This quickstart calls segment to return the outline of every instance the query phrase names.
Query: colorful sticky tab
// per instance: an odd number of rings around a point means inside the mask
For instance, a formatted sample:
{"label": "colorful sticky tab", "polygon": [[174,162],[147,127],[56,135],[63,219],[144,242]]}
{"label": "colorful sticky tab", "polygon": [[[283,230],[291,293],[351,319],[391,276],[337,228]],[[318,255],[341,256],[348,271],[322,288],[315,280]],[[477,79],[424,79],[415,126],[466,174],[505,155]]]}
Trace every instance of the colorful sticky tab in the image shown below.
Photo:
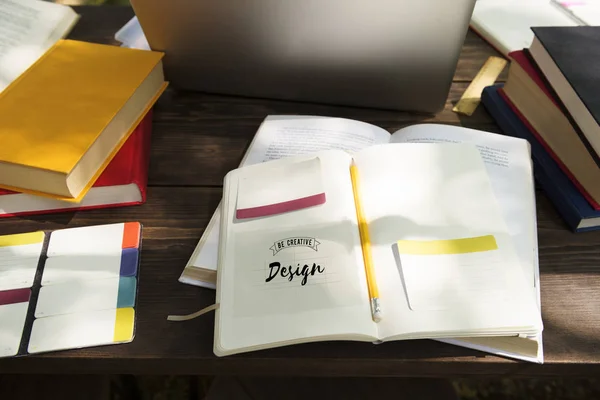
{"label": "colorful sticky tab", "polygon": [[30,289],[17,289],[19,290],[0,291],[0,357],[5,357],[17,355],[19,349],[26,320],[31,293]]}
{"label": "colorful sticky tab", "polygon": [[32,287],[43,246],[45,235],[43,231],[30,233],[0,236],[0,290],[8,290]]}
{"label": "colorful sticky tab", "polygon": [[326,203],[326,198],[321,169],[321,161],[319,156],[308,160],[282,165],[275,169],[250,169],[240,174],[237,198],[236,218],[243,219],[263,217],[295,211]]}
{"label": "colorful sticky tab", "polygon": [[134,276],[137,274],[138,258],[139,254],[138,249],[134,248],[124,248],[121,254],[119,274],[122,276]]}
{"label": "colorful sticky tab", "polygon": [[45,236],[45,233],[40,231],[31,233],[0,236],[0,260],[4,261],[16,258],[39,257],[41,252]]}
{"label": "colorful sticky tab", "polygon": [[42,231],[38,231],[34,232],[0,236],[0,247],[5,247],[26,245],[31,244],[40,243],[44,241],[45,233]]}
{"label": "colorful sticky tab", "polygon": [[129,342],[133,340],[134,332],[135,310],[131,308],[123,308],[86,312],[82,312],[39,318],[34,321],[28,347],[28,353],[37,353],[87,347]]}
{"label": "colorful sticky tab", "polygon": [[121,343],[126,342],[132,340],[134,332],[134,326],[135,312],[133,308],[118,308],[116,311],[115,325],[113,335],[113,343]]}
{"label": "colorful sticky tab", "polygon": [[116,254],[121,252],[123,248],[136,248],[139,246],[140,230],[140,224],[136,222],[101,225],[66,229],[54,231],[50,237],[47,254],[49,258],[60,256],[88,256],[95,255],[104,256],[108,254]]}
{"label": "colorful sticky tab", "polygon": [[[137,277],[141,236],[141,224],[134,222],[121,223],[60,230],[50,233],[46,256],[42,258],[46,235],[42,231],[23,234],[0,236],[0,358],[21,354],[21,348],[27,347],[29,353],[35,353],[128,342],[133,340],[137,291]],[[36,278],[39,265],[44,267],[41,279]],[[23,341],[25,326],[31,327],[27,332],[28,342]],[[30,309],[30,298],[37,299]]]}
{"label": "colorful sticky tab", "polygon": [[421,255],[438,255],[461,254],[497,250],[498,246],[495,238],[492,234],[478,237],[443,240],[400,240],[397,242],[398,246],[398,251],[400,254]]}
{"label": "colorful sticky tab", "polygon": [[134,306],[136,293],[136,279],[132,277],[121,277],[96,280],[71,282],[41,287],[35,311],[35,317],[39,318],[64,314]]}
{"label": "colorful sticky tab", "polygon": [[136,222],[128,222],[124,223],[124,227],[122,243],[121,249],[131,249],[133,248],[138,249],[140,241],[141,227],[140,223]]}
{"label": "colorful sticky tab", "polygon": [[110,254],[103,257],[99,256],[67,256],[48,258],[46,261],[42,277],[42,285],[44,286],[62,283],[94,280],[112,278],[117,278],[121,276],[134,276],[137,274],[138,256],[137,250],[128,251],[127,249],[119,254]]}
{"label": "colorful sticky tab", "polygon": [[19,289],[15,290],[5,291],[0,291],[0,306],[18,303],[29,302],[31,291],[30,289]]}
{"label": "colorful sticky tab", "polygon": [[133,277],[122,277],[119,279],[118,292],[116,306],[118,308],[130,308],[134,307],[136,298],[137,288],[137,280]]}

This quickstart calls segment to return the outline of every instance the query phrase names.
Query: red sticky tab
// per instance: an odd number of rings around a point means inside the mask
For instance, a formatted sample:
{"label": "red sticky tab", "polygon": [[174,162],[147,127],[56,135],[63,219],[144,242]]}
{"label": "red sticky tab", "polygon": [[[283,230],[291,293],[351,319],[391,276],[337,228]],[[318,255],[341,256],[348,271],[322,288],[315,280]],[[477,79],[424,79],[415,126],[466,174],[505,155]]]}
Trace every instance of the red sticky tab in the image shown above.
{"label": "red sticky tab", "polygon": [[18,303],[29,302],[30,297],[31,293],[31,290],[27,288],[23,289],[19,289],[4,291],[0,291],[0,306],[5,305]]}
{"label": "red sticky tab", "polygon": [[314,195],[289,201],[257,207],[241,209],[236,209],[236,218],[242,219],[262,217],[294,211],[323,204],[326,202],[326,197],[325,193],[321,193]]}
{"label": "red sticky tab", "polygon": [[124,225],[123,239],[122,244],[122,249],[133,248],[138,248],[140,240],[140,224],[137,222],[126,222]]}

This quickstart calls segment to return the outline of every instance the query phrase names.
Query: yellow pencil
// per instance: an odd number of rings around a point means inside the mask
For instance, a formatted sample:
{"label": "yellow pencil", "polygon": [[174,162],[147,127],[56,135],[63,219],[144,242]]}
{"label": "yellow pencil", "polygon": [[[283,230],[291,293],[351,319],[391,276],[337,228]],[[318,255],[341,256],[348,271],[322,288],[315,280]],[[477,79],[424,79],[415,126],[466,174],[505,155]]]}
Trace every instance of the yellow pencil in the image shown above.
{"label": "yellow pencil", "polygon": [[350,171],[353,188],[354,199],[357,212],[357,218],[358,222],[365,268],[372,313],[372,317],[375,322],[379,322],[382,317],[382,313],[379,296],[379,293],[372,261],[371,245],[368,227],[360,198],[360,186],[357,165],[352,161]]}

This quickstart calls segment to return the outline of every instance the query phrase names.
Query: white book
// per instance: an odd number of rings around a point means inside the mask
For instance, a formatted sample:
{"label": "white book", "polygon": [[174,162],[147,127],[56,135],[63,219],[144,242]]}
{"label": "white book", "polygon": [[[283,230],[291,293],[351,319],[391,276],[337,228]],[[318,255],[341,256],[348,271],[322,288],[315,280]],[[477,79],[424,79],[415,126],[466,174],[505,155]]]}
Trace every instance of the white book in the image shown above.
{"label": "white book", "polygon": [[0,0],[0,92],[19,76],[34,63],[53,45],[68,34],[79,18],[72,8],[64,5],[38,0]]}
{"label": "white book", "polygon": [[[219,240],[214,353],[219,356],[313,341],[338,340],[381,342],[407,339],[533,335],[541,331],[542,322],[530,274],[522,266],[483,161],[483,157],[495,157],[497,163],[503,163],[502,154],[482,154],[475,145],[468,143],[405,143],[375,145],[351,154],[341,150],[330,150],[252,165],[229,172],[225,178]],[[371,251],[383,314],[381,322],[373,321],[363,251]],[[357,210],[362,207],[370,236],[369,245],[361,243]],[[358,170],[359,189],[349,173],[353,163]]]}

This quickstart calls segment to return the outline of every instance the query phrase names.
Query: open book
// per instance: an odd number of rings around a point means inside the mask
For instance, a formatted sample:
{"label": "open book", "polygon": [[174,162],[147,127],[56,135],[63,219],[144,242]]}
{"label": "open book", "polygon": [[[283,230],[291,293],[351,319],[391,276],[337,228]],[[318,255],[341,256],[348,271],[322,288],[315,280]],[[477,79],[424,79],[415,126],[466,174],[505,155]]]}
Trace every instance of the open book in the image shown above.
{"label": "open book", "polygon": [[[438,143],[400,143],[375,146],[350,154],[340,150],[332,150],[244,167],[230,172],[225,179],[219,242],[217,297],[214,352],[219,356],[310,341],[331,340],[382,341],[429,338],[475,337],[534,334],[541,330],[542,322],[528,276],[522,268],[479,150],[472,144]],[[377,282],[384,318],[379,322],[373,322],[367,285],[370,278]],[[363,252],[371,251],[374,275],[366,274]],[[364,222],[368,226],[370,242],[361,242],[358,225]],[[358,169],[360,185],[350,176],[351,163]],[[356,216],[359,209],[364,210],[364,220]]]}
{"label": "open book", "polygon": [[68,34],[80,17],[71,8],[64,5],[38,0],[0,0],[0,92],[28,68],[53,45]]}
{"label": "open book", "polygon": [[[529,144],[524,140],[481,131],[446,125],[424,124],[405,127],[392,134],[374,125],[347,119],[312,116],[268,116],[261,125],[241,162],[243,166],[280,158],[331,149],[341,149],[352,153],[374,145],[388,143],[433,142],[465,142],[477,145],[485,163],[496,198],[502,210],[522,266],[529,279],[531,290],[537,296],[539,308],[539,273],[537,247],[537,232],[534,185]],[[215,289],[219,237],[220,205],[212,217],[180,278],[181,282]],[[543,362],[542,339],[541,334],[523,338],[516,337],[496,338],[475,338],[469,341],[461,340],[443,340],[448,342],[502,355],[537,362]]]}

